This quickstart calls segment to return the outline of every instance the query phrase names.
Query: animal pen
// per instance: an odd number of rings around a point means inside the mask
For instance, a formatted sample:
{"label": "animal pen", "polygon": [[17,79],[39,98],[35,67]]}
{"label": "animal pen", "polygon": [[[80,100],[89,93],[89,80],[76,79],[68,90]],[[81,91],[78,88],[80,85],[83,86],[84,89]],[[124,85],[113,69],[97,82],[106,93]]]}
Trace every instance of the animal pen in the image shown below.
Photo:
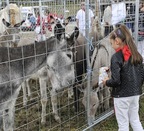
{"label": "animal pen", "polygon": [[[16,72],[18,75],[17,69],[20,69],[19,65],[13,65],[18,61],[22,61],[24,66],[26,58],[30,62],[33,57],[35,60],[35,69],[40,62],[35,58],[37,58],[43,55],[37,48],[41,48],[35,44],[31,48],[26,46],[36,42],[37,37],[36,26],[34,29],[29,26],[29,16],[27,19],[27,14],[22,15],[21,11],[23,7],[30,7],[33,9],[26,13],[32,13],[36,19],[38,18],[37,14],[40,13],[40,29],[44,28],[42,22],[45,16],[46,11],[49,11],[57,19],[63,21],[68,17],[70,17],[68,25],[64,26],[67,35],[70,36],[74,32],[74,28],[76,25],[76,19],[75,17],[77,12],[80,8],[81,0],[8,0],[1,0],[0,7],[0,14],[5,7],[5,6],[14,3],[20,8],[20,18],[26,21],[20,26],[20,30],[17,35],[21,36],[17,38],[16,36],[11,39],[7,39],[7,35],[15,36],[9,33],[1,33],[0,39],[0,43],[4,43],[8,46],[4,47],[0,47],[0,50],[7,50],[7,62],[4,57],[0,55],[0,71],[4,70],[3,65],[7,66],[7,71],[3,72],[9,73],[7,76],[10,81],[3,81],[3,76],[0,77],[1,81],[0,88],[1,88],[0,95],[0,99],[2,99],[0,109],[0,127],[4,128],[0,130],[28,131],[54,131],[58,130],[71,131],[84,131],[93,129],[97,131],[97,127],[99,123],[105,120],[114,114],[113,105],[113,101],[110,95],[110,89],[105,87],[101,88],[97,87],[99,72],[99,68],[105,66],[109,66],[112,51],[105,44],[109,43],[107,36],[101,34],[104,27],[103,19],[105,7],[116,4],[118,8],[119,3],[123,5],[122,8],[116,9],[118,11],[125,11],[125,17],[121,12],[116,13],[123,18],[118,22],[125,24],[130,29],[132,34],[136,41],[139,52],[144,56],[144,11],[140,13],[139,8],[142,2],[144,7],[144,0],[114,0],[115,4],[110,0],[85,0],[86,12],[86,17],[85,44],[76,46],[83,46],[83,53],[85,49],[86,56],[84,60],[74,61],[74,72],[77,76],[75,65],[82,61],[84,67],[84,62],[87,62],[86,72],[80,75],[82,76],[81,82],[77,82],[77,78],[74,83],[69,81],[69,87],[60,89],[59,88],[52,92],[52,88],[58,86],[52,78],[53,77],[50,73],[57,76],[54,78],[57,79],[60,87],[63,83],[63,77],[72,77],[73,70],[73,65],[71,65],[71,74],[67,74],[63,68],[67,68],[67,63],[72,57],[76,57],[77,50],[74,52],[66,52],[65,64],[60,61],[60,56],[65,56],[65,52],[61,51],[61,47],[57,50],[52,50],[53,52],[48,56],[47,61],[42,67],[42,65],[36,70],[21,77],[12,75]],[[89,15],[88,11],[90,7],[95,16],[93,31],[97,33],[94,36],[88,33],[92,30],[88,25],[89,21],[88,20]],[[42,41],[46,40],[50,41],[50,37],[57,34],[53,34],[53,29],[49,32],[48,27],[44,34],[46,38],[43,38],[42,33],[40,36]],[[77,88],[81,92],[78,100],[74,99],[72,88]],[[14,116],[8,113],[11,107],[5,104],[8,101],[14,104]],[[8,8],[8,17],[7,21],[12,22],[15,14]],[[17,48],[21,48],[21,54],[15,59],[11,58],[11,53],[16,53]],[[9,96],[8,98],[2,95],[6,93],[5,86],[9,82]],[[25,66],[21,67],[23,74],[26,74],[31,71],[32,65],[30,65],[28,70],[25,71]],[[7,122],[6,119],[9,114],[10,118],[15,120],[13,124]],[[14,47],[10,45],[14,39],[18,39],[16,42],[18,47]],[[13,92],[13,88],[17,88],[17,97],[12,97]],[[48,50],[48,45],[44,45],[42,50],[45,50],[44,54],[48,55],[46,51]],[[54,65],[57,65],[55,70],[50,64],[56,59]],[[34,56],[26,54],[26,49],[34,55]],[[101,54],[99,55],[100,45],[103,45]],[[56,75],[61,71],[62,72],[61,76]],[[45,91],[40,89],[46,86]],[[16,99],[16,103],[13,103],[13,99]],[[16,69],[11,68],[12,64]],[[74,108],[79,106],[79,110]],[[62,55],[57,55],[58,52]],[[55,99],[51,96],[57,97]],[[94,96],[99,96],[96,98],[92,96]],[[17,82],[21,79],[20,83]],[[7,30],[6,26],[4,30]],[[61,67],[62,64],[65,67]],[[15,83],[13,86],[13,80]],[[8,127],[14,127],[12,129]],[[2,17],[1,13],[0,17]],[[99,126],[99,130],[101,130]]]}

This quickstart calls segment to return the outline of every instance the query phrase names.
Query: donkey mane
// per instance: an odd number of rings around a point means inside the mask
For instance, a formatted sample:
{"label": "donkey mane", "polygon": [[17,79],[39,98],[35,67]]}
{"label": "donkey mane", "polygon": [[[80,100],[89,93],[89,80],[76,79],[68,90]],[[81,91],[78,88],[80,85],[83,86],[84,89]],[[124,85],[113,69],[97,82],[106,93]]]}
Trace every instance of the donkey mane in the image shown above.
{"label": "donkey mane", "polygon": [[[53,38],[50,38],[45,41],[37,42],[29,44],[31,45],[26,45],[18,47],[14,48],[16,47],[10,47],[12,48],[6,47],[1,47],[0,50],[0,55],[4,57],[0,57],[0,62],[5,62],[11,60],[17,60],[23,58],[35,56],[50,52],[52,51],[59,50],[63,47],[61,46],[66,46],[64,45],[57,44],[61,41],[58,41],[55,37],[51,37]],[[9,58],[8,56],[9,53]]]}

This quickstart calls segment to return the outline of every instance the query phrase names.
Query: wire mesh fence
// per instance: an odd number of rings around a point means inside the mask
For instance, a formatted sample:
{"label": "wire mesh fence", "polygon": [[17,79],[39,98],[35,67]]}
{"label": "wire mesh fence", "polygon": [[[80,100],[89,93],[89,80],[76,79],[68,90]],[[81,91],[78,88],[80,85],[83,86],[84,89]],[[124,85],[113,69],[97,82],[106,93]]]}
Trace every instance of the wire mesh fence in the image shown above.
{"label": "wire mesh fence", "polygon": [[[1,89],[0,96],[1,101],[0,112],[1,117],[0,120],[0,127],[4,130],[26,131],[30,130],[35,131],[42,131],[51,130],[49,131],[62,130],[87,130],[92,127],[95,130],[108,130],[108,128],[103,128],[97,124],[113,115],[113,100],[110,96],[111,89],[107,88],[98,88],[99,67],[110,65],[110,60],[113,50],[109,47],[105,46],[109,41],[107,36],[110,32],[109,29],[114,25],[104,25],[104,18],[105,12],[104,10],[114,2],[118,3],[121,1],[97,0],[89,0],[89,5],[95,16],[94,24],[92,29],[88,29],[91,31],[90,36],[81,37],[73,42],[78,43],[74,47],[75,52],[69,52],[69,49],[59,46],[63,42],[55,39],[54,35],[55,18],[64,23],[65,19],[70,16],[69,22],[65,29],[66,32],[70,37],[73,32],[76,25],[77,27],[76,18],[77,11],[81,8],[81,0],[38,0],[29,0],[25,1],[21,0],[14,0],[6,1],[2,0],[0,4],[1,11],[0,12],[2,15],[1,22],[2,27],[0,39],[0,71],[1,69],[0,84]],[[132,35],[138,37],[137,46],[140,53],[144,56],[143,52],[144,38],[144,11],[141,9],[144,8],[142,4],[144,1],[140,1],[139,7],[136,7],[139,1],[135,0],[125,0],[124,3],[126,11],[126,18],[120,23],[124,23],[131,31]],[[86,44],[89,44],[89,49],[92,54],[90,55],[92,70],[92,72],[85,66],[86,58],[84,53]],[[83,89],[87,87],[87,75],[92,73],[93,76],[90,81],[94,86],[87,95],[87,89]],[[77,76],[74,83],[73,81],[73,73],[77,75],[76,70],[82,70],[84,73]],[[14,3],[19,7],[15,13],[16,6],[12,7],[8,6],[7,10],[4,9],[11,3]],[[144,107],[141,99],[140,113],[143,117],[143,109]],[[49,51],[50,47],[50,42],[57,48]],[[89,117],[87,112],[91,111],[90,118],[93,122],[89,124]],[[78,51],[82,52],[82,58],[78,60],[79,56]],[[74,95],[79,95],[78,99],[70,95],[74,93]],[[88,96],[90,101],[88,104],[89,110],[87,107],[87,98]],[[75,58],[74,65],[69,62]],[[50,61],[48,66],[46,61],[46,57]],[[102,31],[103,28],[108,30],[106,33]],[[139,8],[139,12],[136,13],[136,8]],[[3,19],[4,17],[6,21],[10,21],[7,24]],[[63,88],[64,84],[70,87]],[[74,87],[79,88],[79,91],[75,90]],[[100,50],[100,42],[103,46]],[[11,31],[9,29],[10,25],[12,25]],[[21,26],[17,26],[18,23],[21,23]],[[138,25],[138,29],[135,29],[136,25]],[[79,106],[79,111],[75,108]],[[114,130],[114,128],[109,128],[109,130]],[[75,66],[81,66],[77,69]],[[47,15],[51,14],[52,18]],[[68,44],[67,38],[65,43]],[[71,67],[67,67],[70,63]],[[115,121],[111,121],[116,125]],[[138,19],[135,18],[137,14]],[[143,118],[141,117],[143,123]],[[75,93],[73,91],[74,88]]]}

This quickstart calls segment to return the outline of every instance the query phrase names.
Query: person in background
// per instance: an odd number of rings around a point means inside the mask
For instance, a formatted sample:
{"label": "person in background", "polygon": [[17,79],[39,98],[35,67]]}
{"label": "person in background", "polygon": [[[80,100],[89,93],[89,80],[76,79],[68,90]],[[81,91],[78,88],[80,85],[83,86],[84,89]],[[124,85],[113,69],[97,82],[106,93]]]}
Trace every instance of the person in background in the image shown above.
{"label": "person in background", "polygon": [[32,30],[34,30],[36,26],[36,19],[32,13],[29,20],[30,21],[32,28]]}
{"label": "person in background", "polygon": [[[76,16],[76,20],[77,26],[79,29],[79,30],[83,35],[84,37],[85,35],[85,2],[81,2],[81,9],[77,12]],[[94,20],[94,15],[91,9],[89,9],[89,27],[90,29],[92,25]]]}
{"label": "person in background", "polygon": [[[143,41],[144,39],[144,4],[142,1],[139,6],[139,15],[138,28],[139,26],[138,31],[138,39],[139,41]],[[143,52],[142,55],[143,56],[144,56]],[[142,43],[142,45],[143,45],[143,44]]]}
{"label": "person in background", "polygon": [[140,12],[144,12],[144,3],[141,3],[139,9]]}
{"label": "person in background", "polygon": [[102,20],[104,27],[104,36],[110,35],[109,34],[113,29],[114,31],[115,25],[112,25],[112,8],[111,4],[115,3],[115,1],[111,0],[110,0],[110,4],[105,8],[103,16],[103,22]]}
{"label": "person in background", "polygon": [[51,23],[52,25],[55,21],[55,15],[49,12],[51,11],[47,10],[45,12],[45,24],[46,28],[50,31],[52,31],[52,28]]}
{"label": "person in background", "polygon": [[[42,18],[40,18],[40,13],[39,12],[37,13],[37,23],[36,26],[40,26],[41,25],[41,22],[42,22],[42,32],[41,33],[45,34],[45,24],[44,24],[44,18],[43,17]],[[41,20],[42,20],[42,21]]]}
{"label": "person in background", "polygon": [[135,22],[135,16],[134,18],[135,12],[135,4],[131,3],[127,3],[129,4],[126,4],[126,9],[127,15],[124,23],[125,23],[126,26],[130,29],[132,33],[134,32]]}
{"label": "person in background", "polygon": [[[46,39],[45,33],[46,34],[45,28],[45,24],[43,16],[41,19],[40,14],[38,11],[37,16],[37,21],[35,31],[37,35],[36,37],[36,41],[41,41]],[[43,24],[41,24],[41,23],[42,23]],[[42,28],[41,26],[42,25]]]}
{"label": "person in background", "polygon": [[117,121],[118,125],[118,131],[129,131],[129,123],[134,131],[144,131],[144,130],[140,121],[138,111],[139,113],[139,100],[140,96],[142,93],[142,86],[144,79],[144,71],[142,63],[143,59],[142,57],[137,50],[137,48],[133,38],[130,33],[129,29],[124,25],[120,25],[120,27],[116,28],[110,35],[110,41],[112,45],[116,52],[112,57],[111,60],[111,78],[106,78],[103,80],[103,84],[107,86],[112,88],[112,96],[114,99],[114,108]]}

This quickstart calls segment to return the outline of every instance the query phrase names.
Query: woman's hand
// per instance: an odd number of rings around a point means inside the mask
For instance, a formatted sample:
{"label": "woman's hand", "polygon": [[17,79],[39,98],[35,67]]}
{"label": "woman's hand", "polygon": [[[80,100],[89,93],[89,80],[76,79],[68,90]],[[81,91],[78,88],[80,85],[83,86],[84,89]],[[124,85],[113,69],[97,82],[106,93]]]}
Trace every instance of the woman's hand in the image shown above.
{"label": "woman's hand", "polygon": [[106,67],[104,68],[107,73],[109,71],[109,67]]}
{"label": "woman's hand", "polygon": [[104,79],[103,82],[104,87],[106,85],[106,81],[110,79],[108,77]]}

